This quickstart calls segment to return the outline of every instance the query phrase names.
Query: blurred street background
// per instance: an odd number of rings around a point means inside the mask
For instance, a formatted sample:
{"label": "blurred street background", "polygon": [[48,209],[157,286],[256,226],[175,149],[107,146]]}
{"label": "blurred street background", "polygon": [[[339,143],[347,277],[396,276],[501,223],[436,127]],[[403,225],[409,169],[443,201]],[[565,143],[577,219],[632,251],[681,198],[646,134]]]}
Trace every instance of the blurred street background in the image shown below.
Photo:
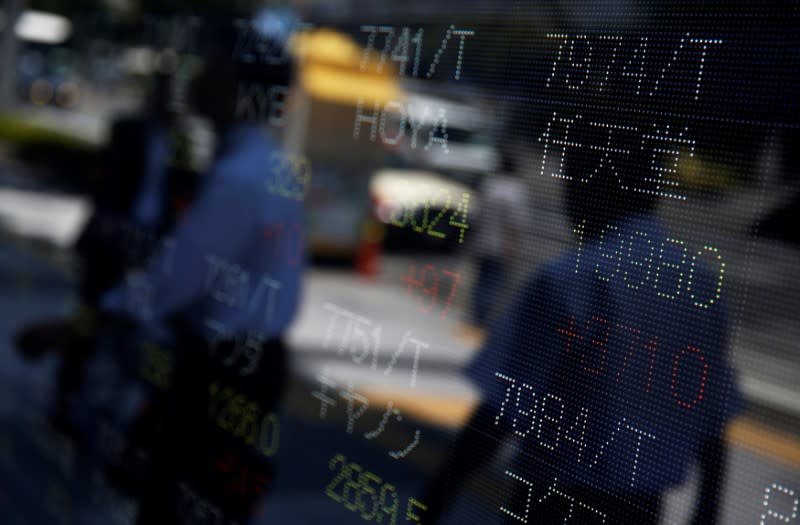
{"label": "blurred street background", "polygon": [[[491,310],[498,317],[524,278],[567,248],[572,233],[561,203],[561,181],[541,174],[543,150],[539,132],[511,133],[525,105],[514,106],[516,91],[498,92],[497,83],[465,77],[459,92],[450,84],[431,86],[386,74],[361,91],[350,86],[329,91],[314,79],[326,73],[327,61],[350,57],[348,67],[357,72],[365,37],[361,25],[387,19],[387,11],[367,2],[294,2],[293,8],[305,19],[332,30],[303,47],[304,75],[293,115],[302,115],[284,129],[287,147],[304,153],[315,165],[308,199],[310,232],[308,247],[312,262],[304,276],[301,308],[289,335],[292,359],[291,387],[280,417],[280,443],[276,483],[255,523],[359,523],[365,520],[325,494],[334,474],[329,464],[338,453],[380,475],[395,487],[402,502],[416,495],[479,397],[461,371],[479,349],[485,333],[469,326],[471,293],[478,275],[470,243],[443,242],[392,226],[391,209],[412,206],[429,197],[402,193],[402,180],[412,178],[457,195],[471,193],[476,217],[480,216],[482,176],[498,166],[501,137],[516,137],[507,149],[525,186],[532,215],[499,302]],[[47,1],[33,7],[11,0],[1,10],[3,73],[0,109],[0,517],[3,524],[132,523],[136,504],[107,484],[87,452],[50,428],[46,412],[54,387],[55,357],[32,364],[20,359],[13,347],[13,334],[32,319],[69,314],[78,306],[76,260],[70,249],[93,209],[88,189],[97,151],[104,145],[111,117],[135,109],[143,98],[145,79],[157,69],[174,70],[182,53],[178,18],[168,13],[147,19],[149,2],[142,2],[127,19],[128,1],[85,3],[69,25],[70,35],[48,42],[22,31],[11,22],[32,11],[49,12],[56,27],[71,20]],[[681,213],[681,202],[663,202],[658,213],[689,246],[712,244],[726,256],[725,290],[734,306],[729,345],[749,405],[726,432],[731,448],[720,522],[733,525],[759,524],[766,489],[777,482],[800,492],[800,244],[796,231],[798,178],[794,137],[777,126],[751,133],[750,164],[736,168],[698,150],[696,165],[683,166],[686,185],[705,215]],[[353,116],[360,98],[389,101],[399,93],[408,100],[451,108],[450,147],[462,153],[445,158],[402,144],[396,147],[353,137]],[[330,343],[331,315],[335,308],[347,310],[382,328],[376,354],[387,362],[406,332],[427,344],[416,359],[412,351],[398,356],[390,375]],[[321,417],[318,393],[322,376],[365,397],[369,406],[359,423],[365,430],[379,425],[388,404],[402,410],[403,420],[371,442],[349,433],[343,402]],[[456,524],[467,516],[487,524],[499,522],[503,493],[475,483],[459,501],[445,522]],[[475,21],[513,41],[521,31],[510,18],[491,15],[504,9],[494,2],[468,3]],[[668,494],[662,523],[685,523],[692,508],[695,478]],[[190,118],[193,166],[202,171],[213,149],[213,138],[204,123]],[[393,13],[396,26],[410,26],[434,6],[413,0]],[[408,444],[417,430],[423,438],[415,452],[400,462],[386,453]],[[425,295],[424,267],[442,277],[439,288]],[[691,186],[691,176],[713,171],[714,183]],[[499,463],[485,475],[502,485],[503,467]],[[429,34],[441,34],[442,24],[429,23]],[[443,275],[459,275],[452,289]],[[484,63],[491,57],[491,49],[482,49]],[[435,310],[419,306],[435,301]]]}
{"label": "blurred street background", "polygon": [[[315,266],[306,275],[303,308],[291,336],[295,374],[283,423],[277,490],[266,503],[272,523],[316,523],[334,516],[338,523],[357,523],[362,520],[326,497],[323,491],[331,476],[326,463],[338,452],[380,471],[381,466],[395,461],[385,454],[390,445],[415,429],[421,429],[426,439],[412,462],[401,469],[391,466],[399,492],[410,496],[419,490],[420,475],[431,474],[432,466],[425,457],[438,457],[439,450],[448,446],[452,432],[465,418],[477,395],[460,371],[476,350],[476,341],[465,336],[459,327],[465,307],[458,301],[447,320],[419,315],[416,302],[401,279],[420,254],[383,256],[379,274],[366,277],[346,268]],[[17,358],[7,336],[1,347],[2,388],[0,441],[1,499],[5,523],[54,523],[76,515],[79,523],[128,523],[133,505],[105,486],[99,473],[81,472],[81,452],[50,430],[44,417],[55,362],[32,366]],[[747,516],[730,507],[722,520],[732,524],[756,524],[763,490],[775,480],[800,480],[800,447],[797,378],[799,374],[791,346],[780,347],[788,331],[799,329],[792,321],[793,310],[781,321],[770,317],[747,324],[734,341],[734,354],[750,404],[748,412],[737,420],[727,435],[733,447],[725,493],[726,501],[752,501],[753,514]],[[2,236],[2,333],[10,334],[36,315],[67,313],[74,303],[74,283],[61,247],[8,230]],[[413,327],[414,335],[431,344],[420,360],[416,389],[412,391],[380,374],[372,374],[323,341],[330,316],[322,306],[328,302],[365,314],[385,326]],[[333,421],[319,419],[319,403],[312,395],[323,369],[342,383],[351,382],[359,392],[368,395],[374,407],[366,417],[379,421],[385,400],[393,400],[409,417],[384,444],[364,444],[344,433],[345,415],[341,411]],[[796,266],[782,269],[757,251],[749,272],[751,301],[769,301],[777,294],[797,302]],[[46,187],[21,187],[9,166],[2,193],[21,192],[34,203],[26,209],[37,212],[42,218],[19,218],[18,229],[33,228],[37,220],[47,220],[58,206],[79,206],[79,199]],[[664,523],[682,523],[693,492],[691,485],[671,494]],[[422,254],[426,261],[462,272],[461,291],[469,289],[470,262],[446,255]],[[454,513],[490,512],[498,506],[495,493],[461,502]],[[403,377],[413,369],[410,358],[401,358],[392,377]],[[299,460],[318,469],[292,469],[293,463]],[[541,249],[558,252],[557,241]],[[764,242],[765,248],[775,250],[776,243]],[[538,242],[552,235],[542,231]],[[385,355],[395,350],[386,342]],[[54,221],[54,228],[69,218]],[[492,474],[501,480],[500,469]],[[395,341],[386,333],[384,341]],[[451,523],[459,523],[456,513]]]}

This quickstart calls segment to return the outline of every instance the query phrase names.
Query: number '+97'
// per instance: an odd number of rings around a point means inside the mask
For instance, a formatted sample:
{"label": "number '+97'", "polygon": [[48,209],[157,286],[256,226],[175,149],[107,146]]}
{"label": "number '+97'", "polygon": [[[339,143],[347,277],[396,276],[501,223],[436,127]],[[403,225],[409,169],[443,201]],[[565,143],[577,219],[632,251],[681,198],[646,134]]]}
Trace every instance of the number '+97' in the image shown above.
{"label": "number '+97'", "polygon": [[[434,194],[430,194],[426,201],[413,204],[405,203],[396,206],[392,211],[390,217],[391,224],[400,228],[410,227],[418,233],[424,233],[443,240],[447,237],[447,232],[441,228],[448,225],[459,230],[458,243],[463,243],[466,230],[469,229],[468,220],[468,215],[470,199],[470,194],[462,191],[461,202],[453,209],[451,192],[445,188],[441,188]],[[452,210],[448,222],[444,225],[444,217]],[[418,217],[418,211],[421,205],[423,209],[421,218]]]}

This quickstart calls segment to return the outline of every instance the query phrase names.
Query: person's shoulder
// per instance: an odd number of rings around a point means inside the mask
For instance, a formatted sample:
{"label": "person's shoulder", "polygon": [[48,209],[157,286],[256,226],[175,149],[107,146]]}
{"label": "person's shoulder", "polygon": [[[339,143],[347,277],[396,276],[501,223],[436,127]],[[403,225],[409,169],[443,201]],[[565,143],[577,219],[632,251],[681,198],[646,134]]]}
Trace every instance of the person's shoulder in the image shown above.
{"label": "person's shoulder", "polygon": [[254,134],[242,137],[241,141],[215,161],[212,169],[218,176],[226,179],[248,181],[263,180],[271,166],[276,156],[280,155],[280,150],[267,138]]}
{"label": "person's shoulder", "polygon": [[258,159],[238,156],[226,156],[215,161],[209,170],[207,187],[220,195],[224,195],[228,198],[234,199],[241,204],[248,200],[257,199],[263,199],[266,191],[265,176],[263,172],[267,169],[266,164],[258,161]]}
{"label": "person's shoulder", "polygon": [[[551,296],[557,293],[574,274],[574,258],[565,255],[549,261],[533,271],[524,281],[520,291],[525,296],[529,298],[534,297]],[[573,266],[570,268],[570,260]]]}
{"label": "person's shoulder", "polygon": [[115,118],[109,125],[109,138],[112,142],[122,140],[131,140],[132,136],[142,135],[147,127],[148,120],[140,115],[131,114]]}
{"label": "person's shoulder", "polygon": [[544,264],[538,273],[540,279],[563,282],[575,276],[576,272],[576,258],[573,249],[568,251],[553,259]]}
{"label": "person's shoulder", "polygon": [[138,125],[142,125],[148,120],[146,115],[139,113],[135,113],[131,112],[131,113],[122,114],[115,117],[111,122],[111,127],[125,127]]}

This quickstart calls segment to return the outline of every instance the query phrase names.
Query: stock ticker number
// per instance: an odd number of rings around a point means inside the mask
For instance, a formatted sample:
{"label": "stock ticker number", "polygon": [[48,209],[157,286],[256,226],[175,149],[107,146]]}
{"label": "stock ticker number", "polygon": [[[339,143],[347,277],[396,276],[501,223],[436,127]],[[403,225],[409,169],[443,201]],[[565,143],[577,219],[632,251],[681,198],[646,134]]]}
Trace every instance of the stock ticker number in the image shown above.
{"label": "stock ticker number", "polygon": [[[449,280],[450,287],[440,314],[440,318],[446,318],[450,310],[461,277],[459,273],[443,269],[439,270],[432,264],[425,264],[417,275],[416,264],[409,264],[408,274],[400,279],[407,284],[407,291],[412,296],[416,295],[418,307],[422,312],[427,313],[433,310],[437,306],[440,284],[442,276]],[[419,289],[420,295],[415,294],[415,289]]]}
{"label": "stock ticker number", "polygon": [[627,463],[618,465],[619,473],[630,473],[630,487],[636,487],[642,464],[651,459],[652,445],[657,436],[637,427],[634,421],[622,416],[600,446],[591,447],[586,435],[596,434],[596,429],[589,424],[592,419],[589,408],[570,404],[562,397],[549,393],[538,392],[532,386],[509,375],[498,371],[494,377],[507,384],[506,392],[495,419],[495,425],[499,425],[505,419],[509,419],[515,435],[539,445],[545,453],[568,447],[575,459],[575,463],[590,470],[602,464],[602,457],[615,447],[633,448],[633,453],[627,459]]}
{"label": "stock ticker number", "polygon": [[270,157],[270,168],[267,176],[266,185],[269,192],[285,198],[303,201],[311,185],[312,171],[310,162],[304,156],[287,155],[276,150]]}
{"label": "stock ticker number", "polygon": [[[610,338],[624,338],[625,355],[619,368],[615,373],[615,379],[618,384],[626,379],[625,374],[630,362],[642,356],[647,360],[647,379],[644,391],[649,393],[652,386],[658,348],[658,336],[646,337],[639,328],[618,323],[611,324],[607,319],[594,315],[585,321],[583,334],[572,316],[566,325],[558,327],[556,331],[565,338],[565,353],[571,353],[575,345],[580,353],[578,364],[584,372],[596,376],[605,375],[608,370],[607,344]],[[671,392],[678,405],[686,409],[692,409],[703,400],[708,381],[709,367],[701,348],[690,344],[680,348],[673,354],[670,387]],[[698,372],[693,394],[682,392],[690,382],[682,378],[691,361],[695,361],[694,370]]]}
{"label": "stock ticker number", "polygon": [[223,388],[217,383],[212,383],[209,387],[209,420],[222,430],[242,440],[250,446],[257,446],[264,456],[271,457],[277,452],[279,444],[279,421],[276,413],[268,413],[262,417],[261,409],[257,403],[228,387]]}
{"label": "stock ticker number", "polygon": [[[615,279],[621,279],[628,290],[648,290],[661,299],[672,301],[686,296],[694,307],[708,310],[721,300],[726,263],[719,248],[707,244],[692,254],[685,241],[671,237],[657,238],[645,231],[635,231],[629,235],[624,235],[617,225],[607,225],[601,233],[598,242],[599,254],[602,261],[587,266],[582,260],[586,223],[584,219],[574,230],[579,240],[575,264],[575,272],[587,271],[594,272],[598,280],[609,282]],[[706,267],[714,276],[714,281],[710,283],[696,270]]]}
{"label": "stock ticker number", "polygon": [[797,492],[788,485],[776,482],[765,488],[763,495],[762,505],[764,510],[760,517],[758,524],[763,525],[774,522],[781,523],[796,523],[800,514],[800,499]]}
{"label": "stock ticker number", "polygon": [[290,266],[296,266],[302,263],[305,259],[305,238],[302,225],[299,223],[291,223],[287,224],[282,221],[275,224],[266,226],[263,231],[263,238],[273,243],[274,249],[275,258],[285,258]]}
{"label": "stock ticker number", "polygon": [[[446,239],[448,235],[447,226],[458,230],[458,243],[463,244],[466,232],[469,228],[468,219],[470,196],[469,192],[462,192],[461,199],[457,206],[453,208],[452,196],[449,190],[441,187],[436,193],[427,192],[428,198],[422,202],[418,202],[413,205],[406,203],[393,207],[390,213],[389,220],[393,226],[400,228],[412,228],[415,232],[428,235],[440,239]],[[449,219],[445,218],[452,209]]]}
{"label": "stock ticker number", "polygon": [[[396,525],[398,521],[398,513],[400,509],[400,499],[394,485],[384,482],[379,476],[365,469],[358,464],[350,461],[342,454],[338,454],[329,461],[329,469],[338,473],[328,484],[325,488],[326,495],[352,512],[357,512],[364,521],[373,521],[382,525]],[[410,496],[407,501],[404,522],[422,523],[421,517],[417,512],[427,510],[427,506]]]}

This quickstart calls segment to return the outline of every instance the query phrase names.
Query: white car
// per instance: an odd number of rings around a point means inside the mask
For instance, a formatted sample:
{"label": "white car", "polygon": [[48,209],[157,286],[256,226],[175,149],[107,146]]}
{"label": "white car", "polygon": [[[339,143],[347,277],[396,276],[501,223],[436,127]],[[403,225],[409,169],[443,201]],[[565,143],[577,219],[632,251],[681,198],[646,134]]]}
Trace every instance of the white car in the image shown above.
{"label": "white car", "polygon": [[374,207],[375,216],[386,225],[385,249],[390,250],[448,249],[463,243],[469,232],[469,225],[474,219],[477,201],[473,190],[467,185],[431,171],[407,169],[386,168],[376,171],[370,182],[370,194]]}

